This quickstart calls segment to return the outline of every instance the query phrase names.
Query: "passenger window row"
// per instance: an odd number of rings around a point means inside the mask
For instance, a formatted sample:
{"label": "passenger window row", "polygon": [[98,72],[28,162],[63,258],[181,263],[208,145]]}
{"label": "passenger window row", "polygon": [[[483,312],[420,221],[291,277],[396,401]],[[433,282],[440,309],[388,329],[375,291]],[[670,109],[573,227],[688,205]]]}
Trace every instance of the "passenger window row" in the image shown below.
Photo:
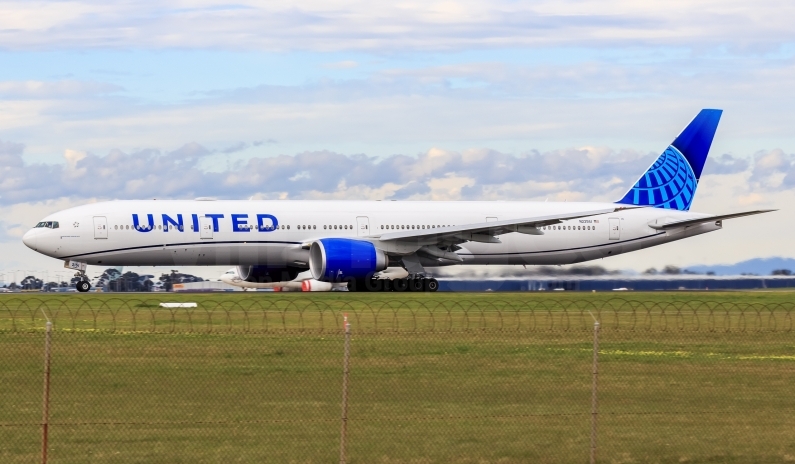
{"label": "passenger window row", "polygon": [[[256,230],[254,229],[261,231],[268,231],[277,230],[278,228],[279,227],[275,228],[271,225],[263,225],[258,227],[252,224],[248,224],[250,225],[245,225],[237,226],[241,229]],[[286,227],[282,224],[281,229],[283,229]],[[191,224],[191,230],[193,230],[193,226]]]}
{"label": "passenger window row", "polygon": [[558,226],[546,226],[541,229],[543,230],[596,230],[595,226],[562,226],[556,225]]}
{"label": "passenger window row", "polygon": [[[381,230],[431,229],[445,227],[450,227],[450,225],[380,225]],[[596,226],[566,226],[555,225],[551,226],[544,226],[541,230],[596,230]],[[324,225],[323,230],[352,230],[355,228],[351,225]],[[48,228],[55,229],[59,228],[59,223],[54,221],[48,221],[46,222],[40,222],[34,227],[39,228]],[[171,225],[167,226],[157,225],[155,229],[164,231],[173,230],[183,231],[184,227]],[[259,230],[267,231],[272,230],[290,230],[290,225],[282,225],[275,228],[272,226],[261,226]],[[135,226],[125,225],[115,225],[114,230],[135,230]],[[317,228],[315,225],[297,225],[298,230],[313,230]],[[257,229],[255,225],[241,226],[251,230]],[[138,230],[147,230],[149,227],[138,226]],[[189,230],[193,231],[193,226],[191,225]]]}
{"label": "passenger window row", "polygon": [[381,225],[381,229],[387,229],[391,230],[398,229],[430,229],[444,227],[451,227],[448,225]]}
{"label": "passenger window row", "polygon": [[[146,231],[151,229],[147,226],[143,226],[139,225],[138,227],[127,225],[114,225],[114,230],[131,230],[129,229],[135,230]],[[155,230],[162,230],[166,231],[171,230],[176,230],[183,231],[185,226],[165,225],[167,226],[159,225],[152,228]],[[191,230],[193,229],[191,225]]]}
{"label": "passenger window row", "polygon": [[[239,228],[244,229],[268,231],[273,230],[290,230],[290,225],[282,225],[275,228],[271,225],[258,227],[254,225],[244,225]],[[184,231],[184,226],[164,225],[158,225],[154,226],[154,230],[162,230],[166,231],[171,230],[175,230]],[[136,230],[135,226],[125,225],[115,225],[114,230]],[[300,230],[312,230],[317,229],[317,225],[299,225],[296,227]],[[343,226],[324,226],[324,229],[328,228],[329,229],[343,229]],[[138,226],[137,230],[149,230],[149,226]],[[40,223],[35,227],[50,227],[40,224],[51,224],[49,223]],[[352,230],[353,226],[344,225],[344,229],[348,229]],[[58,228],[58,223],[54,222],[55,226],[50,228]],[[189,225],[192,232],[194,229],[193,225]]]}

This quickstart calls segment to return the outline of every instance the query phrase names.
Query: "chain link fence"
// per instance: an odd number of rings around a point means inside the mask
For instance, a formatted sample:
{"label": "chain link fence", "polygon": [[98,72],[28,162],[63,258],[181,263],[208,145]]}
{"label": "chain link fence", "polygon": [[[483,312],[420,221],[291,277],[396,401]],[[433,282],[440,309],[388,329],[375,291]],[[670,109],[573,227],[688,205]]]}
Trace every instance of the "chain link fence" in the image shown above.
{"label": "chain link fence", "polygon": [[[792,332],[792,304],[742,305],[730,302],[671,304],[626,300],[556,300],[465,302],[382,301],[378,302],[294,298],[274,301],[202,299],[197,308],[161,308],[146,299],[0,300],[0,462],[41,462],[45,453],[49,462],[152,462],[404,463],[651,462],[784,462],[795,459],[795,339]],[[48,395],[44,393],[46,321],[52,322]],[[44,447],[44,423],[49,432]]]}

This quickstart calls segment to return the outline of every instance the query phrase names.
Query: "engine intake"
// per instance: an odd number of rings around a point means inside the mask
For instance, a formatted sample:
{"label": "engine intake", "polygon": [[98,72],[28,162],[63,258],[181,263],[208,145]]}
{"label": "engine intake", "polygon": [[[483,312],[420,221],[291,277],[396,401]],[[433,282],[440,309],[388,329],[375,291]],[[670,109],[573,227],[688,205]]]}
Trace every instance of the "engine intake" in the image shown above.
{"label": "engine intake", "polygon": [[384,252],[375,248],[373,244],[368,241],[336,238],[319,239],[311,245],[310,252],[309,267],[314,279],[327,282],[340,282],[348,278],[364,278],[387,268],[388,258]]}

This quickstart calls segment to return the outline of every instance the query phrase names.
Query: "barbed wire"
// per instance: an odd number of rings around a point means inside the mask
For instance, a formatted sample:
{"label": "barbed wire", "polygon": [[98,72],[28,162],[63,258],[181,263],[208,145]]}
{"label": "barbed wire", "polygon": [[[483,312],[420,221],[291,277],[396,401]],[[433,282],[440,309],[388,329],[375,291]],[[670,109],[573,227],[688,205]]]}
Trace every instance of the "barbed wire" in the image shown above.
{"label": "barbed wire", "polygon": [[233,299],[200,298],[196,308],[161,308],[160,300],[132,298],[35,298],[0,298],[0,332],[15,333],[43,330],[45,314],[57,330],[68,332],[98,331],[120,333],[340,333],[343,329],[343,315],[348,313],[355,333],[519,332],[592,330],[593,317],[600,321],[602,330],[627,331],[756,332],[792,332],[792,315],[795,303],[751,303],[697,300],[664,302],[617,298],[598,301],[584,299],[472,300],[322,300],[307,298],[285,298],[271,299],[255,298]]}

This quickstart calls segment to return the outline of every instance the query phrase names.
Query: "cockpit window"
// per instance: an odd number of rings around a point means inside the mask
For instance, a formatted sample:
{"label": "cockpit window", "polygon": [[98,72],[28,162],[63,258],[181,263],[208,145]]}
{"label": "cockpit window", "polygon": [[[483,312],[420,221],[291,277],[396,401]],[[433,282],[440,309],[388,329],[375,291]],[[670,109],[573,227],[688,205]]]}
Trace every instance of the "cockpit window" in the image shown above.
{"label": "cockpit window", "polygon": [[59,228],[59,222],[55,221],[43,221],[45,222],[40,222],[33,228],[46,228],[55,229]]}

